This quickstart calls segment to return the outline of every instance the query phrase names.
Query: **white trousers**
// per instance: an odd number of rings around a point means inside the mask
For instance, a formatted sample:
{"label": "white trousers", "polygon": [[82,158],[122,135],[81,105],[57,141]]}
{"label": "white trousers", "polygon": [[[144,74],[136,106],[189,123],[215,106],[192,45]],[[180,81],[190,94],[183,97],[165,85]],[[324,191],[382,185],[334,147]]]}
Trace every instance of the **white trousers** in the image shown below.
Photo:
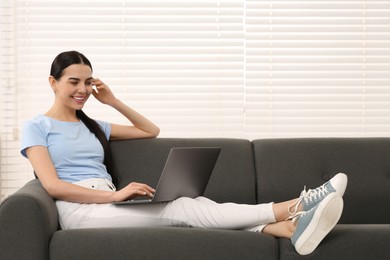
{"label": "white trousers", "polygon": [[[253,205],[230,203],[217,203],[204,197],[200,197],[193,199],[183,197],[170,202],[129,205],[97,204],[81,204],[57,200],[56,204],[59,212],[60,224],[63,229],[115,227],[157,227],[178,226],[208,228],[221,229],[237,229],[260,232],[266,224],[275,222],[273,210],[273,203]],[[87,179],[73,184],[93,189],[109,191],[115,192],[115,187],[110,181],[103,179]]]}

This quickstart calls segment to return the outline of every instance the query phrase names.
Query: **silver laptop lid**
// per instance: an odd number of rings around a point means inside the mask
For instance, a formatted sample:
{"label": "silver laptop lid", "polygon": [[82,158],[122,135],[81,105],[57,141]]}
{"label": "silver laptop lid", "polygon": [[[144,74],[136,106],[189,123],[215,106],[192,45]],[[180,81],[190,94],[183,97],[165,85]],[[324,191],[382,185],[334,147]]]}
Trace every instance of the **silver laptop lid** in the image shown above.
{"label": "silver laptop lid", "polygon": [[153,198],[153,201],[170,201],[182,197],[187,197],[194,198],[203,195],[220,153],[221,148],[215,147],[176,147],[171,149],[156,189],[156,192]]}

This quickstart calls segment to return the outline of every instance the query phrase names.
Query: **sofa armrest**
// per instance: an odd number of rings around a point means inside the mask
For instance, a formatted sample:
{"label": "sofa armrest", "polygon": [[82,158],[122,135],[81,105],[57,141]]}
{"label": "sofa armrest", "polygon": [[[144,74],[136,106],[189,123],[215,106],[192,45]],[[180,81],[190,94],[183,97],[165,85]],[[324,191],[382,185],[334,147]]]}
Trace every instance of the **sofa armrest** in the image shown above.
{"label": "sofa armrest", "polygon": [[49,259],[49,243],[53,234],[58,228],[58,215],[56,206],[54,201],[44,189],[38,180],[32,180],[14,194],[4,200],[0,207],[0,259]]}

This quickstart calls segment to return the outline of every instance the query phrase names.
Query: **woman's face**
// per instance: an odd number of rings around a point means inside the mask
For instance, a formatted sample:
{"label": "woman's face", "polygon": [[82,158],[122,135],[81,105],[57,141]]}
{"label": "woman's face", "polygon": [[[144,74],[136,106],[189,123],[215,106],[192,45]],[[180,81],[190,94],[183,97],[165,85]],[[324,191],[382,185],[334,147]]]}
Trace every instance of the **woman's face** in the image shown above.
{"label": "woman's face", "polygon": [[56,102],[59,102],[63,105],[71,109],[78,110],[82,108],[92,92],[92,73],[91,69],[88,65],[82,64],[73,64],[68,67],[64,70],[61,78],[57,80],[52,77],[51,76],[49,80],[52,87],[55,93],[56,97]]}

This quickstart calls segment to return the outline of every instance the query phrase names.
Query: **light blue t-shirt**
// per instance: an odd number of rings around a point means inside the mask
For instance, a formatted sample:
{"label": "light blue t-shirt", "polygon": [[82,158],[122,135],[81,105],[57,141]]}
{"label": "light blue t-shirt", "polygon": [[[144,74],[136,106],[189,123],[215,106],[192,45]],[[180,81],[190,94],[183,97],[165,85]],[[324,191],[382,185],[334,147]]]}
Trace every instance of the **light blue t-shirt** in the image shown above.
{"label": "light blue t-shirt", "polygon": [[[105,178],[111,180],[111,176],[107,172],[104,162],[104,151],[102,145],[92,132],[87,128],[83,122],[67,122],[59,121],[44,115],[40,115],[26,122],[23,127],[21,146],[21,153],[26,158],[26,148],[34,146],[43,146],[47,147],[53,163],[56,169],[59,178],[68,182],[75,182],[91,178]],[[111,124],[101,121],[97,121],[105,134],[108,141],[111,131]]]}

